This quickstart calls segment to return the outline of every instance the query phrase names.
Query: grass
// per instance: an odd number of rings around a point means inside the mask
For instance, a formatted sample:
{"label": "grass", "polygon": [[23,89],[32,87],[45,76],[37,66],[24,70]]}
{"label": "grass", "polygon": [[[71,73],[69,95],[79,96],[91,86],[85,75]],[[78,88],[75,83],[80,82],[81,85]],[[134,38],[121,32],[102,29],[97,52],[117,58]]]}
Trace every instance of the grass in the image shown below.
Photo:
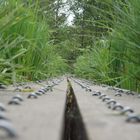
{"label": "grass", "polygon": [[[113,1],[103,3],[109,6],[111,10],[104,10],[104,13],[107,13],[109,18],[104,19],[104,21],[96,21],[100,27],[104,28],[108,28],[108,34],[104,35],[105,41],[105,48],[103,43],[102,45],[101,42],[101,38],[100,38],[94,42],[98,42],[92,45],[92,52],[87,52],[82,56],[79,57],[75,65],[75,73],[78,75],[86,78],[95,79],[99,82],[114,85],[119,87],[137,91],[138,93],[140,90],[140,40],[139,36],[140,32],[140,23],[139,25],[140,19],[140,9],[139,0],[130,0],[126,2],[122,2],[121,0],[116,1],[118,2],[113,2]],[[99,12],[99,16],[101,13],[102,15],[103,9],[100,10],[99,8],[93,5],[93,6],[90,5],[91,8],[96,7],[95,9]],[[110,23],[111,27],[106,25],[106,20]]]}
{"label": "grass", "polygon": [[[73,63],[76,61],[74,65],[74,71],[76,75],[102,83],[113,85],[123,88],[134,90],[138,92],[140,91],[140,37],[139,39],[140,31],[140,9],[139,0],[133,0],[125,1],[119,0],[115,1],[111,0],[96,0],[96,5],[91,1],[84,6],[91,11],[94,17],[87,16],[85,20],[86,25],[94,24],[94,36],[87,38],[83,44],[88,44],[82,48],[79,47],[80,41],[75,37],[72,42],[69,36],[73,34],[73,28],[62,27],[59,29],[60,33],[58,43],[51,39],[55,29],[50,29],[49,20],[43,13],[39,5],[39,1],[37,0],[33,4],[31,0],[27,3],[17,0],[6,0],[0,2],[0,73],[0,82],[8,84],[9,83],[15,83],[19,81],[24,81],[42,79],[62,74],[66,72],[73,71]],[[87,27],[87,32],[91,33],[91,29]],[[68,28],[72,32],[66,34]],[[99,17],[96,19],[94,14]],[[83,55],[80,55],[82,51]]]}
{"label": "grass", "polygon": [[22,1],[11,0],[0,3],[0,55],[0,82],[7,83],[28,80],[45,79],[46,77],[53,76],[64,73],[67,67],[65,61],[57,53],[54,49],[54,45],[50,42],[50,30],[48,26],[47,22],[44,16],[38,14],[39,9],[37,3],[33,5],[25,5]]}

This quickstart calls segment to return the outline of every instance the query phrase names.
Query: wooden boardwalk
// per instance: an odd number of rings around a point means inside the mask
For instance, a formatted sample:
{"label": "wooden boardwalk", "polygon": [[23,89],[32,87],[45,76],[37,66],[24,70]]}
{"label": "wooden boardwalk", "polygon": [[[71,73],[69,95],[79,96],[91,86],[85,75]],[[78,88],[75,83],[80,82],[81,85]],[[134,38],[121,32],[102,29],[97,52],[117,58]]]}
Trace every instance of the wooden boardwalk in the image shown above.
{"label": "wooden boardwalk", "polygon": [[[119,111],[114,111],[110,109],[108,109],[106,102],[104,102],[97,96],[92,96],[92,93],[84,90],[76,85],[78,84],[72,83],[75,91],[75,93],[80,110],[83,117],[84,122],[89,138],[89,140],[139,140],[140,138],[140,124],[132,123],[131,124],[126,122],[126,116],[124,115],[120,115]],[[105,88],[95,85],[94,86],[90,86],[91,89],[95,91],[100,91],[116,100],[123,105],[129,106],[135,108],[136,112],[140,113],[140,99],[136,98],[137,95],[134,96],[136,97],[123,95],[124,96],[118,97],[114,96],[114,95],[113,91],[110,91]]]}
{"label": "wooden boardwalk", "polygon": [[[77,106],[73,106],[73,113],[76,110],[80,111],[73,114],[69,112],[70,118],[66,114],[66,98],[68,98],[66,93],[67,87],[67,82],[65,77],[61,77],[63,78],[53,80],[53,82],[31,83],[24,85],[29,86],[34,89],[34,93],[43,87],[49,85],[54,84],[53,91],[50,90],[40,96],[37,94],[37,98],[27,98],[31,92],[24,92],[14,91],[14,87],[10,86],[6,89],[0,91],[0,102],[4,104],[6,111],[0,111],[0,114],[4,112],[4,116],[9,119],[8,122],[13,125],[12,128],[15,129],[17,137],[13,137],[13,139],[18,140],[140,140],[140,123],[126,122],[127,115],[120,115],[120,109],[114,111],[114,110],[108,108],[107,101],[103,102],[98,96],[92,96],[92,94],[96,92],[93,91],[99,91],[104,94],[118,102],[123,106],[128,106],[134,110],[134,114],[140,114],[140,98],[138,98],[136,94],[132,95],[129,95],[122,93],[122,96],[116,96],[116,92],[114,90],[110,90],[108,87],[104,87],[87,83],[77,79],[72,79],[70,80],[75,93],[75,98]],[[20,94],[24,101],[19,103],[21,105],[9,105],[8,103],[11,98],[17,94]],[[10,140],[11,136],[7,135],[5,130],[0,129],[0,140]],[[64,137],[66,131],[73,131],[68,134],[74,136]],[[78,82],[88,88],[81,88]],[[87,134],[87,136],[81,134],[83,133]],[[69,121],[65,120],[69,118]],[[69,125],[65,123],[71,123]],[[70,130],[64,130],[68,128]],[[79,128],[79,131],[75,129]],[[85,128],[81,130],[80,128]],[[92,91],[88,90],[91,89]],[[0,121],[1,124],[1,118]]]}

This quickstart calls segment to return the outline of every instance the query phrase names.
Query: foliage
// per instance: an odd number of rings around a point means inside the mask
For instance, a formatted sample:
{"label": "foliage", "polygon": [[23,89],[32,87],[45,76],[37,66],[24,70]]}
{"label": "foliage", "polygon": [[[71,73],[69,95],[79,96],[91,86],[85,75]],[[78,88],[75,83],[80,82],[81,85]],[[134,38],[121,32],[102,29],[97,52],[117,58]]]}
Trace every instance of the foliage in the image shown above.
{"label": "foliage", "polygon": [[[100,83],[108,84],[132,90],[139,91],[140,79],[140,47],[139,43],[140,25],[139,26],[140,18],[140,9],[139,0],[51,0],[0,0],[0,73],[0,81],[5,83],[21,81],[22,80],[31,80],[42,79],[47,77],[54,76],[68,72],[74,73],[79,76],[82,77],[95,80]],[[68,24],[67,17],[69,13],[73,15],[74,19],[72,24]]]}
{"label": "foliage", "polygon": [[77,61],[75,65],[75,73],[79,76],[90,79],[93,79],[97,81],[98,82],[102,83],[106,83],[111,81],[110,74],[111,72],[109,68],[111,62],[109,53],[109,49],[108,42],[107,42],[104,40],[100,40],[100,42],[96,42],[98,43],[94,44],[94,48],[91,50],[87,50],[83,56],[78,57]]}
{"label": "foliage", "polygon": [[[93,19],[94,15],[98,17],[99,14],[103,15],[102,12],[107,13],[103,20],[98,20],[100,21],[95,20],[97,29],[99,27],[108,29],[107,34],[103,34],[103,35],[93,42],[101,42],[102,38],[106,38],[107,42],[106,47],[107,51],[101,51],[105,48],[100,48],[101,44],[99,43],[90,44],[90,48],[93,48],[91,52],[86,53],[79,57],[75,66],[76,70],[75,69],[76,74],[88,78],[95,79],[100,82],[107,83],[114,85],[132,90],[139,91],[140,77],[140,49],[139,45],[140,39],[139,41],[140,25],[139,26],[140,19],[140,15],[139,11],[140,11],[139,1],[137,0],[121,1],[123,0],[113,1],[104,1],[96,0],[95,2],[91,1],[92,2],[89,9],[98,10],[98,12],[92,15],[88,14],[89,18]],[[106,5],[104,8],[99,4]],[[103,30],[98,30],[102,33]],[[87,5],[89,4],[85,1],[84,1]],[[87,18],[85,16],[85,23]],[[105,24],[108,22],[110,24]],[[93,40],[92,38],[89,40]]]}
{"label": "foliage", "polygon": [[112,64],[113,68],[116,73],[116,74],[121,76],[121,78],[118,82],[117,85],[119,85],[122,87],[134,90],[139,90],[140,78],[140,53],[139,40],[140,26],[139,24],[140,20],[140,16],[139,9],[140,11],[139,1],[137,0],[130,0],[129,2],[125,3],[120,2],[119,5],[117,4],[116,10],[118,14],[117,19],[118,22],[115,25],[114,31],[112,33],[112,41],[111,45],[112,57],[116,56]]}
{"label": "foliage", "polygon": [[[63,60],[61,56],[58,55],[53,46],[49,38],[50,38],[50,33],[48,25],[46,20],[44,16],[40,14],[38,14],[39,8],[37,7],[38,1],[33,5],[25,5],[27,4],[20,1],[14,0],[9,0],[11,1],[7,1],[0,3],[0,55],[0,73],[1,71],[0,77],[0,81],[3,82],[7,83],[11,82],[15,82],[19,80],[34,80],[40,78],[45,78],[51,75],[52,76],[54,75],[63,73],[67,67],[64,60]],[[51,59],[50,56],[54,56]]]}

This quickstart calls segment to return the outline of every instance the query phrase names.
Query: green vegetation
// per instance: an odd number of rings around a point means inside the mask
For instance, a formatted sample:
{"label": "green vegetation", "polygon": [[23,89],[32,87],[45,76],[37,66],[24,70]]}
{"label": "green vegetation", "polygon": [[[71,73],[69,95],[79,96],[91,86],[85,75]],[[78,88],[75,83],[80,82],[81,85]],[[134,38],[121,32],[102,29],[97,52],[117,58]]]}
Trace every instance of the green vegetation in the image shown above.
{"label": "green vegetation", "polygon": [[[99,83],[103,83],[137,91],[139,92],[140,88],[140,47],[139,43],[140,41],[139,37],[140,31],[140,7],[139,0],[50,0],[1,0],[0,3],[0,74],[0,82],[8,83],[28,80],[45,79],[45,78],[71,72],[77,76],[93,80]],[[74,16],[73,25],[69,25],[67,19],[70,12]]]}
{"label": "green vegetation", "polygon": [[[90,79],[93,79],[100,83],[107,83],[107,84],[119,86],[119,87],[137,91],[139,92],[140,88],[140,45],[139,47],[140,41],[139,37],[140,31],[140,9],[139,0],[131,0],[125,1],[121,0],[115,1],[112,0],[108,1],[103,0],[103,1],[98,0],[92,1],[85,2],[86,6],[85,6],[87,10],[85,11],[85,19],[88,18],[84,23],[88,25],[93,23],[93,31],[92,29],[93,34],[96,38],[93,43],[88,45],[88,51],[81,56],[79,56],[75,65],[76,69],[75,68],[75,73],[79,76]],[[89,10],[96,14],[89,15],[89,13],[86,13]],[[98,20],[96,17],[96,20],[94,16],[98,17]],[[89,34],[89,32],[86,33]]]}
{"label": "green vegetation", "polygon": [[61,74],[65,72],[67,68],[67,66],[64,59],[59,55],[55,49],[55,45],[50,42],[50,35],[51,35],[49,27],[43,14],[39,14],[40,9],[38,5],[38,1],[33,4],[28,3],[28,5],[20,1],[15,0],[5,1],[0,3],[0,70],[1,74],[0,75],[0,81],[5,83],[28,80],[44,79],[44,78]]}

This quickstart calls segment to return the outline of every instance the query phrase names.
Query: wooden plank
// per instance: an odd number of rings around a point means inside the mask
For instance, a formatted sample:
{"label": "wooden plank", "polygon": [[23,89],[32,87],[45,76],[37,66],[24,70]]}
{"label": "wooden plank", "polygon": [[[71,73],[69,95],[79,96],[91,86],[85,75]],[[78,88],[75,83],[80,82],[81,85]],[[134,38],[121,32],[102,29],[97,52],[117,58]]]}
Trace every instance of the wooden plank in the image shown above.
{"label": "wooden plank", "polygon": [[[17,131],[18,136],[18,140],[46,140],[44,139],[53,140],[59,140],[61,139],[63,124],[63,120],[65,107],[66,89],[66,81],[63,81],[63,82],[56,86],[54,88],[53,92],[48,93],[45,95],[39,96],[38,99],[28,99],[26,98],[28,94],[29,93],[23,93],[24,98],[24,102],[20,103],[22,104],[18,106],[13,105],[9,106],[9,105],[6,106],[7,110],[6,116],[9,118]],[[10,99],[9,96],[5,96],[7,97],[2,97],[7,99],[5,99],[6,102]],[[10,139],[6,138],[3,140],[8,140]]]}
{"label": "wooden plank", "polygon": [[78,85],[76,83],[72,82],[73,87],[75,92],[75,94],[83,119],[89,138],[89,140],[113,140],[138,140],[140,139],[140,135],[139,131],[140,129],[140,125],[134,124],[130,124],[125,122],[126,116],[122,116],[113,111],[108,109],[105,103],[101,102],[102,101],[97,98],[99,97],[94,97],[89,93],[87,92]]}

